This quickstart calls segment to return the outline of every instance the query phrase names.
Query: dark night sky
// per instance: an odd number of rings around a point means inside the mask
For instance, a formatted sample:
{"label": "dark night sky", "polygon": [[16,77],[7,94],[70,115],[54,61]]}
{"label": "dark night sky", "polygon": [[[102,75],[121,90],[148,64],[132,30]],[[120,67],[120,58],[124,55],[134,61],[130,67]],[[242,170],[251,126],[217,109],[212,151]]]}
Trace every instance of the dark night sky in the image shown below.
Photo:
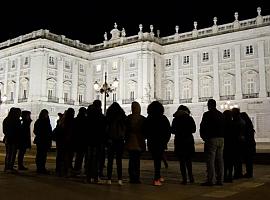
{"label": "dark night sky", "polygon": [[204,0],[167,0],[163,1],[159,0],[146,0],[142,1],[128,0],[111,0],[107,1],[97,0],[68,0],[64,1],[60,0],[38,0],[34,1],[22,0],[17,1],[9,0],[7,1],[1,0],[0,7],[0,42],[40,29],[48,29],[53,33],[66,35],[67,38],[76,39],[88,44],[96,44],[103,41],[103,35],[105,31],[109,32],[113,27],[114,22],[117,22],[119,29],[125,28],[127,36],[136,35],[139,30],[138,26],[140,23],[144,26],[143,31],[149,31],[149,25],[153,23],[155,32],[159,28],[162,36],[172,35],[175,31],[175,25],[179,25],[180,29],[179,32],[185,32],[193,30],[193,21],[198,21],[198,29],[212,26],[214,16],[218,17],[218,24],[231,23],[234,19],[234,12],[238,11],[240,20],[256,17],[258,5],[262,8],[262,15],[270,15],[270,8],[268,0],[247,0],[242,3],[236,0],[218,0],[214,1]]}

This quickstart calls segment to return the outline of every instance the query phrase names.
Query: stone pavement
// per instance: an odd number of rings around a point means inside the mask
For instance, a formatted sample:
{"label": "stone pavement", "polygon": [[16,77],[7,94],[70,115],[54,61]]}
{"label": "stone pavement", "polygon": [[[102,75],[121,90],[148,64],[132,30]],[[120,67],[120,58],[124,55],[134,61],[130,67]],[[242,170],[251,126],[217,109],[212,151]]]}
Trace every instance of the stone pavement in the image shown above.
{"label": "stone pavement", "polygon": [[[199,184],[205,180],[205,164],[200,162],[195,162],[193,167],[194,171],[195,183],[187,185],[180,185],[181,182],[178,162],[174,161],[169,161],[169,168],[166,170],[162,164],[162,174],[165,179],[164,185],[158,187],[152,186],[153,164],[151,160],[141,160],[141,176],[142,184],[129,184],[127,170],[128,162],[125,158],[123,161],[123,179],[124,185],[120,187],[117,183],[114,165],[113,185],[99,184],[85,184],[83,176],[79,177],[63,178],[56,177],[53,173],[55,164],[54,158],[50,157],[47,166],[52,173],[51,175],[36,175],[34,161],[32,156],[26,157],[26,166],[30,168],[29,171],[24,171],[17,174],[8,174],[3,172],[3,161],[0,165],[0,191],[1,199],[9,200],[10,199],[30,200],[35,199],[41,200],[56,199],[72,200],[93,199],[98,200],[102,199],[117,200],[137,200],[141,199],[150,200],[166,199],[170,200],[193,199],[201,199],[205,200],[210,199],[270,199],[270,167],[267,165],[255,165],[255,178],[251,179],[244,179],[236,180],[232,183],[225,183],[224,186],[215,186],[211,187],[201,186]],[[0,156],[0,160],[4,161],[2,156]]]}

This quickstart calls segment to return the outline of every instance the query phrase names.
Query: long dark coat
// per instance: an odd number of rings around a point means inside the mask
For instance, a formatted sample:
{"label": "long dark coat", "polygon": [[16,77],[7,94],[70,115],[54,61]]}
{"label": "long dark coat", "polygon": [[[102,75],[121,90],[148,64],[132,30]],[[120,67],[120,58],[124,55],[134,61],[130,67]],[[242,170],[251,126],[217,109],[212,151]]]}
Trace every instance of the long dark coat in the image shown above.
{"label": "long dark coat", "polygon": [[196,125],[194,119],[187,113],[185,111],[179,110],[174,114],[174,118],[172,122],[172,133],[175,134],[174,142],[175,148],[175,152],[180,155],[189,155],[195,152],[194,141],[193,134],[196,130]]}

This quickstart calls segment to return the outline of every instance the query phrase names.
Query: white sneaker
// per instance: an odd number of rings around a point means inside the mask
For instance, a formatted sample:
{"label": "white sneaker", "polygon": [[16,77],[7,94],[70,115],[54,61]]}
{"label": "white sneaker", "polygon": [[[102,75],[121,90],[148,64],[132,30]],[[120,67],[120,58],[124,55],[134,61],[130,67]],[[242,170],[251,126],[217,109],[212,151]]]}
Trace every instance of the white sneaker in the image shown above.
{"label": "white sneaker", "polygon": [[123,185],[123,184],[122,180],[118,180],[118,185],[121,185],[119,186]]}
{"label": "white sneaker", "polygon": [[107,180],[107,184],[110,185],[112,184],[111,180]]}

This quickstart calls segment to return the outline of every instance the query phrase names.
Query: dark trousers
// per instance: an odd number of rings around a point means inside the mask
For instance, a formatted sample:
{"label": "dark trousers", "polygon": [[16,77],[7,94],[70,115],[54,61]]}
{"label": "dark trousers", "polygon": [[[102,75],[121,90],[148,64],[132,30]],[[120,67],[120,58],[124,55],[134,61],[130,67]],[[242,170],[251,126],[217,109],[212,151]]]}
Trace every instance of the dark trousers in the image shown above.
{"label": "dark trousers", "polygon": [[86,150],[82,149],[77,151],[76,152],[75,159],[74,170],[79,171],[82,169],[83,160],[85,156],[86,152]]}
{"label": "dark trousers", "polygon": [[116,160],[117,170],[118,180],[121,180],[122,178],[122,158],[123,154],[124,142],[121,140],[116,140],[118,141],[113,141],[112,144],[109,145],[107,151],[108,157],[107,170],[107,174],[108,180],[111,180],[112,176],[113,163],[114,157],[115,156],[116,156]]}
{"label": "dark trousers", "polygon": [[187,154],[182,154],[184,155],[178,155],[178,157],[180,164],[180,170],[182,177],[183,181],[186,182],[187,180],[187,173],[188,171],[188,176],[190,181],[192,182],[194,181],[192,169],[192,156]]}
{"label": "dark trousers", "polygon": [[45,171],[46,170],[46,166],[45,168],[47,157],[48,147],[47,145],[37,144],[36,160],[35,158],[37,170],[39,172]]}
{"label": "dark trousers", "polygon": [[89,182],[92,177],[95,181],[98,180],[98,175],[99,157],[99,147],[95,146],[88,146],[87,150],[86,173],[87,180],[88,180]]}
{"label": "dark trousers", "polygon": [[24,156],[26,152],[26,148],[19,148],[18,155],[18,166],[19,168],[24,166],[23,162],[24,160]]}
{"label": "dark trousers", "polygon": [[129,151],[129,168],[128,166],[129,177],[131,182],[138,182],[140,179],[140,160],[141,152],[139,151]]}
{"label": "dark trousers", "polygon": [[255,152],[255,150],[254,149],[250,149],[246,148],[243,156],[243,162],[245,163],[246,171],[246,175],[249,175],[247,176],[253,177],[253,160]]}
{"label": "dark trousers", "polygon": [[161,162],[163,154],[164,151],[160,149],[154,149],[156,150],[152,150],[151,152],[154,163],[154,180],[159,180],[161,176],[160,173],[161,166]]}
{"label": "dark trousers", "polygon": [[102,144],[100,147],[99,156],[99,177],[103,177],[104,176],[103,171],[105,165],[106,155],[106,149],[105,145]]}
{"label": "dark trousers", "polygon": [[14,168],[15,158],[16,160],[17,149],[17,145],[15,144],[6,144],[6,150],[5,165],[5,170],[11,170]]}
{"label": "dark trousers", "polygon": [[235,162],[234,154],[235,153],[231,152],[224,151],[224,180],[229,181],[231,181],[233,177],[232,176],[233,170],[233,166]]}

